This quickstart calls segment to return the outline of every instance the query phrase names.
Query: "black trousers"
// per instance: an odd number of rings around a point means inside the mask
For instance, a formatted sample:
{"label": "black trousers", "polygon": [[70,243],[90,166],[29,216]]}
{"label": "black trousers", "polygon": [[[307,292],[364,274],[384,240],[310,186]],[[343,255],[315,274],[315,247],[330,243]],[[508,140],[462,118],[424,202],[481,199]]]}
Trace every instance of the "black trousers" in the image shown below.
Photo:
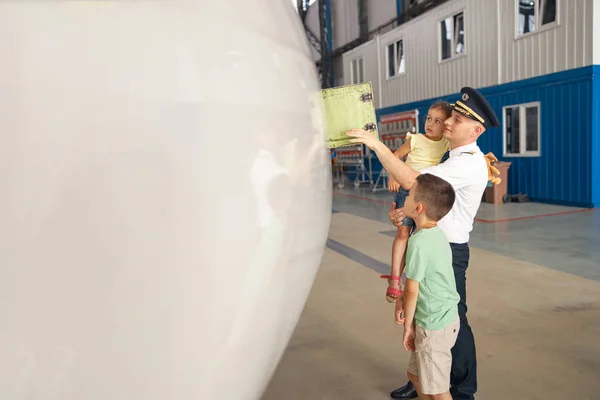
{"label": "black trousers", "polygon": [[476,354],[475,343],[473,333],[467,318],[466,289],[466,271],[468,267],[470,252],[468,243],[461,244],[451,243],[453,268],[455,276],[457,290],[460,296],[460,301],[458,307],[460,322],[460,328],[456,343],[452,349],[451,390],[451,394],[454,400],[473,400],[475,392],[477,391]]}

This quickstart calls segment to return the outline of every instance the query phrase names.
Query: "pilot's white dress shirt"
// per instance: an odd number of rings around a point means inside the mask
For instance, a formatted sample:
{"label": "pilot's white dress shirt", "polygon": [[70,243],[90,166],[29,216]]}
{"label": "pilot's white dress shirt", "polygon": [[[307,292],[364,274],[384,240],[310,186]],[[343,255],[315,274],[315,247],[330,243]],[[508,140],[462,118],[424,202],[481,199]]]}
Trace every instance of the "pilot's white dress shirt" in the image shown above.
{"label": "pilot's white dress shirt", "polygon": [[455,149],[450,150],[449,158],[441,164],[421,170],[420,174],[429,173],[445,180],[453,186],[456,196],[455,202],[451,210],[438,224],[450,243],[467,243],[473,227],[473,223],[488,181],[488,170],[484,155],[475,142]]}

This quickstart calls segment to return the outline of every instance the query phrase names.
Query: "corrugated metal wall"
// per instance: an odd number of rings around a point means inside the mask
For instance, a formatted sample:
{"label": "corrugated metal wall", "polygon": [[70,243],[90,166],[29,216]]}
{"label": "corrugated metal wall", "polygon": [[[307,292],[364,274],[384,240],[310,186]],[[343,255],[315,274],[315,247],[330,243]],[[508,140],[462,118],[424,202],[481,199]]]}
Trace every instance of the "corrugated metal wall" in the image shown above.
{"label": "corrugated metal wall", "polygon": [[591,168],[592,176],[592,180],[591,184],[592,188],[592,202],[594,207],[600,207],[600,66],[594,64],[593,69],[593,76],[592,80],[593,96],[591,107],[591,130],[592,134],[591,145],[591,155],[592,163]]}
{"label": "corrugated metal wall", "polygon": [[333,45],[334,49],[338,48],[358,38],[359,36],[358,10],[357,1],[339,0],[331,0],[333,33]]}
{"label": "corrugated metal wall", "polygon": [[363,57],[364,79],[372,83],[375,103],[375,108],[380,108],[381,104],[379,100],[380,95],[378,85],[378,60],[376,40],[373,40],[364,44],[343,55],[344,83],[346,84],[350,84],[351,70],[351,62],[354,60]]}
{"label": "corrugated metal wall", "polygon": [[[334,49],[338,48],[358,38],[359,36],[358,5],[358,0],[331,0],[330,3],[332,15],[333,39],[333,45]],[[397,13],[396,6],[396,0],[368,0],[367,5],[367,10],[369,30],[372,30],[396,17]],[[307,25],[318,38],[319,36],[319,26],[318,9],[317,4],[313,4],[309,8],[306,19]]]}
{"label": "corrugated metal wall", "polygon": [[[577,206],[590,207],[600,205],[600,101],[600,82],[593,78],[591,66],[511,83],[480,89],[502,121],[502,106],[538,101],[541,103],[540,116],[541,157],[508,157],[503,159],[503,128],[492,128],[479,138],[479,145],[483,152],[492,151],[499,159],[512,162],[509,172],[508,187],[509,193],[526,193],[536,201]],[[423,119],[433,99],[378,110],[378,116],[419,108],[421,119],[419,128],[423,129]],[[456,101],[460,96],[456,93],[443,98],[449,101]]]}
{"label": "corrugated metal wall", "polygon": [[[397,4],[396,0],[368,0],[368,19],[369,31],[375,30],[378,27],[388,22],[397,16]],[[348,2],[352,2],[356,3],[356,0],[351,0]],[[347,1],[349,0],[341,0],[343,1]]]}
{"label": "corrugated metal wall", "polygon": [[[380,36],[380,67],[382,103],[384,107],[455,93],[463,86],[483,87],[495,85],[591,65],[594,58],[594,45],[600,51],[598,38],[594,44],[592,36],[599,23],[594,27],[594,15],[600,15],[600,4],[593,9],[594,0],[558,0],[558,26],[549,29],[545,27],[523,37],[516,38],[517,0],[452,0],[385,34]],[[439,24],[441,20],[463,10],[465,21],[465,46],[466,52],[464,56],[439,62],[440,35]],[[386,67],[386,46],[399,39],[404,39],[406,73],[387,80]],[[376,40],[368,44],[376,47]]]}
{"label": "corrugated metal wall", "polygon": [[[398,28],[344,55],[344,76],[349,77],[350,61],[358,56],[364,57],[366,79],[373,83],[377,103],[379,116],[419,108],[422,130],[423,120],[432,101],[437,98],[455,101],[462,86],[480,87],[501,119],[503,106],[537,101],[541,102],[541,156],[505,158],[512,163],[509,175],[509,193],[527,193],[537,201],[578,206],[600,206],[600,66],[593,66],[594,60],[600,62],[600,39],[592,37],[600,31],[600,0],[559,0],[558,27],[543,29],[524,37],[516,37],[517,0],[453,0]],[[462,10],[465,14],[466,56],[439,63],[439,20]],[[386,80],[386,45],[400,38],[404,39],[406,74]],[[480,140],[481,150],[494,152],[500,159],[503,153],[503,132],[501,128],[488,130]],[[380,61],[376,61],[379,46]]]}
{"label": "corrugated metal wall", "polygon": [[499,0],[500,22],[501,20],[500,50],[498,57],[500,68],[500,83],[510,82],[581,67],[593,64],[593,0],[558,0],[558,27],[547,29],[539,26],[537,31],[525,36],[516,38],[516,24],[517,12],[516,1]]}
{"label": "corrugated metal wall", "polygon": [[[386,34],[381,36],[381,47],[382,61],[381,65],[383,106],[387,106],[409,102],[432,97],[445,95],[459,91],[461,87],[467,85],[475,87],[489,86],[497,83],[497,31],[496,2],[492,0],[456,0],[444,4]],[[466,55],[453,59],[439,62],[440,21],[457,13],[464,10],[465,26],[465,43]],[[387,80],[385,57],[387,45],[401,38],[404,39],[406,74]]]}
{"label": "corrugated metal wall", "polygon": [[[503,106],[536,101],[540,101],[540,124],[541,153],[540,157],[511,157],[504,160],[512,162],[508,184],[510,193],[526,193],[534,199],[543,202],[584,206],[592,206],[592,171],[591,146],[593,133],[591,124],[592,102],[592,82],[591,67],[574,70],[481,90],[500,117]],[[482,137],[481,146],[492,151],[501,158],[502,152],[502,129],[496,129],[492,134]]]}

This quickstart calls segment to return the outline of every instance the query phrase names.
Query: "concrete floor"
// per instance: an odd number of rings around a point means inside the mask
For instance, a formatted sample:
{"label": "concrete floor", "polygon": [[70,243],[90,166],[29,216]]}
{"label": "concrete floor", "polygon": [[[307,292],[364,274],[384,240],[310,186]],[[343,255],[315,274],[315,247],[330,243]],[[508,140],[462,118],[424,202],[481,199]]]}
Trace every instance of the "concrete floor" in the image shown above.
{"label": "concrete floor", "polygon": [[[468,273],[468,294],[469,316],[477,341],[479,386],[477,398],[489,400],[578,399],[600,399],[600,256],[600,212],[529,203],[494,206],[482,203],[471,241],[472,257]],[[373,194],[365,190],[349,188],[335,193],[330,238],[319,273],[297,328],[262,400],[297,399],[388,399],[390,391],[405,383],[408,354],[401,347],[402,328],[393,323],[393,306],[384,301],[386,283],[379,278],[379,272],[388,272],[393,230],[387,219],[390,195],[384,192]]]}
{"label": "concrete floor", "polygon": [[[470,242],[471,246],[536,264],[600,281],[600,209],[593,210],[535,203],[513,203],[497,205],[483,203],[480,207]],[[382,222],[386,224],[383,232],[391,236],[395,234],[394,227],[389,224],[387,213],[391,206],[392,196],[387,192],[378,192],[374,194],[368,189],[347,189],[334,191],[333,210]]]}

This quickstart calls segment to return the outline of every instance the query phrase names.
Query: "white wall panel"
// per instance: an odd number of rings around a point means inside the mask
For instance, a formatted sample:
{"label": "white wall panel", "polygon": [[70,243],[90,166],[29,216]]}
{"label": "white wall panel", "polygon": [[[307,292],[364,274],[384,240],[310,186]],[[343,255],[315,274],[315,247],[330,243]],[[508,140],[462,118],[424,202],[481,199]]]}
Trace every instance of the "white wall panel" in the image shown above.
{"label": "white wall panel", "polygon": [[[452,0],[397,28],[380,36],[379,41],[380,61],[369,59],[377,56],[378,40],[374,40],[345,55],[344,71],[349,74],[349,60],[360,54],[364,57],[367,79],[373,82],[381,108],[456,93],[464,86],[483,87],[515,81],[600,63],[600,0],[558,0],[557,26],[550,28],[543,27],[537,31],[522,37],[517,37],[517,0]],[[464,10],[466,55],[440,62],[440,37],[439,24],[441,20]],[[406,74],[387,79],[386,60],[387,45],[399,39],[404,39]],[[344,82],[349,83],[348,74]]]}
{"label": "white wall panel", "polygon": [[[331,0],[332,36],[333,46],[334,50],[358,38],[359,36],[358,11],[357,1],[341,0]],[[308,8],[306,19],[306,24],[316,37],[320,39],[320,29],[318,7],[318,3],[314,3]]]}
{"label": "white wall panel", "polygon": [[331,0],[333,33],[333,45],[334,49],[338,48],[358,38],[359,36],[358,11],[357,1],[343,0]]}
{"label": "white wall panel", "polygon": [[[498,78],[497,53],[497,21],[495,0],[456,0],[442,5],[384,35],[381,36],[381,51],[382,59],[380,72],[382,77],[382,103],[383,107],[459,92],[461,87],[466,86],[482,87],[495,84]],[[466,55],[440,62],[439,45],[439,24],[441,20],[464,10]],[[386,72],[386,46],[400,38],[404,39],[406,74],[388,80]]]}
{"label": "white wall panel", "polygon": [[[331,0],[332,35],[333,49],[338,48],[358,38],[359,36],[358,11],[357,2],[346,0]],[[316,37],[320,39],[320,28],[318,8],[318,4],[314,3],[308,9],[305,22],[307,26]],[[311,50],[314,60],[320,60],[320,55],[311,45]]]}
{"label": "white wall panel", "polygon": [[382,107],[378,97],[380,97],[379,84],[377,47],[376,39],[362,45],[343,55],[344,84],[347,85],[351,83],[351,62],[356,59],[363,57],[364,80],[371,82],[373,88],[375,104],[376,109]]}
{"label": "white wall panel", "polygon": [[[373,83],[379,108],[456,93],[464,86],[485,87],[600,63],[600,38],[600,24],[600,0],[558,0],[558,25],[552,28],[542,28],[526,36],[518,37],[516,33],[517,0],[455,0],[444,4],[344,55],[344,83],[350,83],[350,61],[360,56],[364,58],[365,78]],[[466,55],[440,62],[439,47],[439,23],[442,19],[464,10],[466,36],[465,41]],[[399,39],[404,39],[406,72],[402,75],[387,80],[386,67],[387,45]],[[378,40],[380,59],[378,63],[377,56]]]}
{"label": "white wall panel", "polygon": [[[503,83],[540,76],[546,74],[587,66],[593,64],[593,45],[592,41],[593,23],[593,3],[599,4],[598,0],[558,0],[558,26],[552,27],[538,26],[538,30],[524,36],[517,36],[517,6],[518,0],[498,0],[501,21],[499,62],[501,74],[499,83]],[[489,0],[480,0],[483,4]],[[596,24],[600,23],[600,19],[596,19]]]}
{"label": "white wall panel", "polygon": [[592,43],[593,51],[593,64],[600,64],[600,0],[593,0],[593,4],[591,12],[586,13],[589,14],[587,22],[588,26],[586,25],[589,39]]}
{"label": "white wall panel", "polygon": [[[594,46],[595,42],[600,42],[600,38],[594,41],[593,31],[594,27],[594,11],[595,9],[600,7],[600,2],[594,0],[585,3],[584,15],[585,21],[585,28],[582,40],[585,42],[583,48],[585,49],[589,49],[589,51],[584,53],[585,59],[583,64],[588,65],[594,64]],[[595,21],[599,21],[595,25],[600,25],[600,19],[596,19]],[[595,7],[594,3],[598,4],[598,7]]]}
{"label": "white wall panel", "polygon": [[[371,31],[395,18],[397,15],[397,9],[396,0],[368,0],[368,6],[367,10],[368,14],[368,21],[369,31]],[[358,1],[354,0],[337,0],[340,1],[345,1],[355,3]]]}

